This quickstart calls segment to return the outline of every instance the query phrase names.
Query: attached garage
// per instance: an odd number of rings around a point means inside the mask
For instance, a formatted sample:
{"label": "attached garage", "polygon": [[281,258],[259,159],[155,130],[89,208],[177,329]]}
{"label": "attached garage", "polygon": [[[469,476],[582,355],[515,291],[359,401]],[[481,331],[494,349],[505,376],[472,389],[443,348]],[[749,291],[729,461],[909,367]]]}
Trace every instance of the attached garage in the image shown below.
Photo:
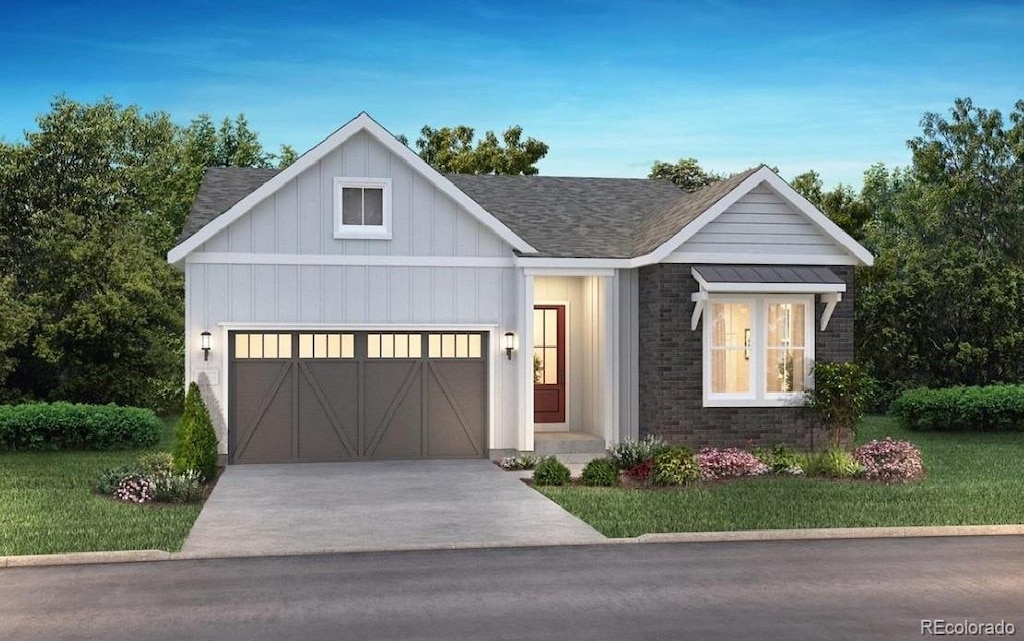
{"label": "attached garage", "polygon": [[447,331],[260,331],[230,331],[228,345],[229,412],[228,451],[231,463],[312,462],[416,458],[473,458],[487,455],[488,378],[487,333]]}

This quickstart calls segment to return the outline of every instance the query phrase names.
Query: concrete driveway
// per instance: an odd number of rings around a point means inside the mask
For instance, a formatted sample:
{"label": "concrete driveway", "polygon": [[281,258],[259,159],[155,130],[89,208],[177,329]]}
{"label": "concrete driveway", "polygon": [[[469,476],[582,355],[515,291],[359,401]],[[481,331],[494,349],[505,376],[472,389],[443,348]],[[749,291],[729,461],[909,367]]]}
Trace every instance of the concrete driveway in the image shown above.
{"label": "concrete driveway", "polygon": [[236,556],[449,548],[580,544],[604,542],[605,536],[522,483],[517,474],[505,472],[486,460],[458,461],[405,461],[229,466],[221,476],[182,549],[182,556]]}

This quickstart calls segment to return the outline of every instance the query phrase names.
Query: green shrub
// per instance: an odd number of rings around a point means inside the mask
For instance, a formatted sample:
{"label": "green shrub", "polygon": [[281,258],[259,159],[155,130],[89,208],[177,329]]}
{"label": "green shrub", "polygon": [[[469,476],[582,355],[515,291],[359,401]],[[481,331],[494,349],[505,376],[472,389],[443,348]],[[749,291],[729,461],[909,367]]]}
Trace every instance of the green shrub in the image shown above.
{"label": "green shrub", "polygon": [[591,486],[595,486],[610,487],[618,485],[620,480],[620,475],[618,467],[610,460],[606,458],[596,458],[587,463],[582,472],[581,476],[581,480],[584,485]]}
{"label": "green shrub", "polygon": [[685,485],[699,480],[701,475],[700,468],[693,451],[684,447],[674,447],[656,455],[653,460],[653,465],[650,482],[656,485]]}
{"label": "green shrub", "polygon": [[553,456],[548,456],[540,461],[536,466],[533,473],[533,481],[536,486],[559,486],[566,485],[570,480],[570,473],[567,467],[559,461]]}
{"label": "green shrub", "polygon": [[937,389],[919,388],[904,391],[891,405],[890,411],[904,428],[912,430],[991,431],[1024,431],[1024,385],[993,385],[989,386],[955,387]]}
{"label": "green shrub", "polygon": [[862,367],[854,363],[821,361],[814,364],[812,370],[814,385],[804,392],[805,405],[817,415],[821,422],[821,427],[829,432],[832,447],[837,448],[841,446],[847,432],[853,437],[856,433],[856,426],[870,401],[874,384],[873,380]]}
{"label": "green shrub", "polygon": [[164,473],[169,473],[173,471],[173,458],[170,452],[151,452],[141,455],[138,460],[138,464],[143,471],[148,475],[152,475]]}
{"label": "green shrub", "polygon": [[663,440],[653,435],[648,435],[640,440],[626,439],[608,449],[608,454],[612,462],[621,470],[631,469],[645,461],[653,459],[658,455],[668,450],[670,446]]}
{"label": "green shrub", "polygon": [[177,438],[173,456],[175,472],[182,473],[191,470],[197,471],[202,481],[210,480],[215,476],[218,463],[217,438],[206,407],[196,383],[192,381],[186,395],[183,414],[177,429]]}
{"label": "green shrub", "polygon": [[52,403],[33,403],[0,406],[0,450],[51,450],[74,449],[101,450],[148,447],[156,444],[160,437],[161,423],[153,411],[141,408],[56,402]]}
{"label": "green shrub", "polygon": [[757,446],[752,449],[752,453],[764,464],[770,468],[772,472],[779,473],[801,468],[802,456],[792,448],[783,444],[778,444],[770,448],[761,446]]}
{"label": "green shrub", "polygon": [[145,475],[146,471],[137,461],[105,469],[97,476],[94,488],[98,493],[109,496],[112,496],[118,488],[123,480],[129,477]]}
{"label": "green shrub", "polygon": [[837,448],[831,448],[816,455],[809,455],[809,468],[804,468],[805,474],[809,476],[824,476],[834,478],[848,478],[863,475],[864,467],[856,460],[851,452]]}

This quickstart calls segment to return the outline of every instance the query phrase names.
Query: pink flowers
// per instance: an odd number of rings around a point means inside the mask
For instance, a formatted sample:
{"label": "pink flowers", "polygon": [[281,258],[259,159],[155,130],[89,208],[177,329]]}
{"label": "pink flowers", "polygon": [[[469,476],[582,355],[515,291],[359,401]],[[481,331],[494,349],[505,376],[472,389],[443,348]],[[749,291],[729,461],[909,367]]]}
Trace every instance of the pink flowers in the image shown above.
{"label": "pink flowers", "polygon": [[133,474],[122,479],[114,493],[114,497],[121,500],[136,503],[143,503],[151,501],[153,497],[152,492],[152,488],[150,480],[141,474]]}
{"label": "pink flowers", "polygon": [[920,453],[914,445],[908,442],[896,440],[887,437],[882,440],[873,440],[859,447],[854,451],[853,456],[865,469],[865,478],[869,479],[895,483],[917,479],[923,476],[924,470]]}
{"label": "pink flowers", "polygon": [[747,476],[758,476],[768,473],[770,469],[751,453],[738,448],[702,448],[697,455],[697,459],[703,480],[715,480]]}

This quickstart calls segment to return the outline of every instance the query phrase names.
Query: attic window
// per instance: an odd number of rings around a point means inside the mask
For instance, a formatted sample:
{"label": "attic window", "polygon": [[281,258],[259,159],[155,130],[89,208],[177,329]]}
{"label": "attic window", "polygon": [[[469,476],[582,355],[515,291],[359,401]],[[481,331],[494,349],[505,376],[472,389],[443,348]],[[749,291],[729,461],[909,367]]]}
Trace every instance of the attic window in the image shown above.
{"label": "attic window", "polygon": [[376,239],[391,239],[391,179],[337,178],[334,181],[334,237],[338,239],[353,238]]}

